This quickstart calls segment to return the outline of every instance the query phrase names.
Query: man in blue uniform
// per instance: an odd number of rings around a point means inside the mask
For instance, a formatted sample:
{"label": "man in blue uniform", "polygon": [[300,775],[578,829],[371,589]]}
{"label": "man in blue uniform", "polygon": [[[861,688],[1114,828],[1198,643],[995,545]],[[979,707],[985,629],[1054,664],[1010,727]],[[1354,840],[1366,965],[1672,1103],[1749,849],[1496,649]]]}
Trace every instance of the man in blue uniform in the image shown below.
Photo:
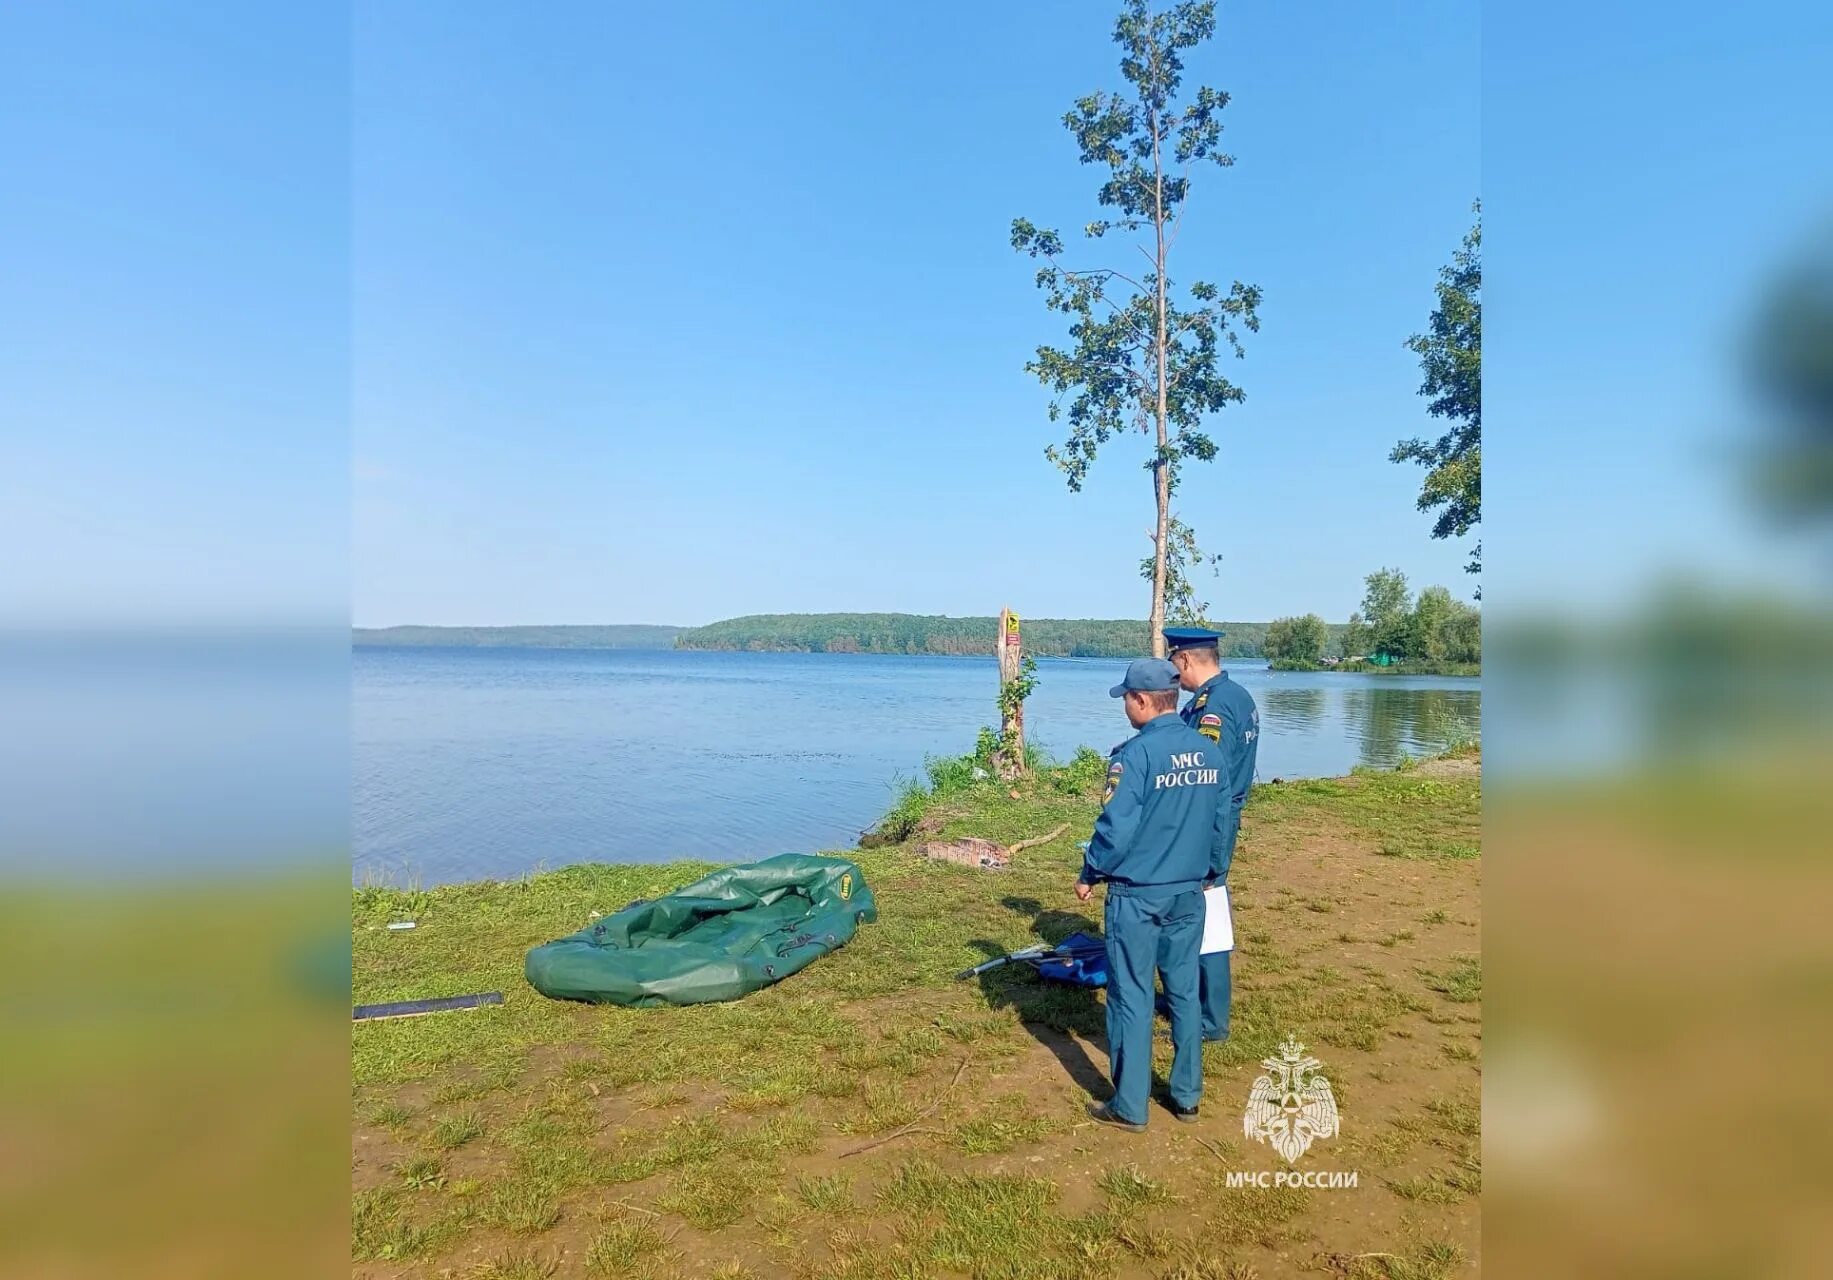
{"label": "man in blue uniform", "polygon": [[1135,1131],[1144,1130],[1150,1090],[1154,972],[1163,980],[1171,1021],[1174,1057],[1170,1080],[1171,1110],[1179,1120],[1195,1121],[1202,1090],[1198,958],[1204,915],[1201,889],[1226,835],[1226,779],[1218,746],[1183,723],[1176,713],[1178,676],[1170,661],[1147,658],[1133,662],[1111,696],[1123,698],[1128,720],[1138,732],[1111,753],[1103,803],[1076,888],[1077,898],[1087,902],[1096,883],[1106,883],[1105,926],[1109,978],[1106,989],[1107,1031],[1114,1096],[1089,1112],[1097,1121]]}
{"label": "man in blue uniform", "polygon": [[[1182,687],[1195,695],[1180,713],[1183,722],[1223,750],[1225,782],[1223,823],[1226,837],[1218,843],[1217,858],[1210,868],[1208,883],[1224,883],[1231,864],[1240,825],[1240,814],[1253,783],[1259,735],[1258,710],[1250,694],[1221,668],[1219,649],[1220,631],[1196,627],[1166,628],[1163,633]],[[1229,952],[1218,952],[1200,957],[1199,980],[1203,1040],[1220,1041],[1228,1037],[1232,988]]]}

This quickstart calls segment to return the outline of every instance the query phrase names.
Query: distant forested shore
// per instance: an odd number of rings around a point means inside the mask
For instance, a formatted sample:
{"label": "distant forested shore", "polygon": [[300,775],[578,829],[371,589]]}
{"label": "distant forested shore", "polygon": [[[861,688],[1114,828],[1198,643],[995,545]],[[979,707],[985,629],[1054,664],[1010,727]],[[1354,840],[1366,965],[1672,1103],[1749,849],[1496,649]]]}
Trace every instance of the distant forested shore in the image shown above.
{"label": "distant forested shore", "polygon": [[[796,614],[744,616],[682,631],[676,638],[677,648],[715,650],[961,655],[985,655],[994,652],[997,618],[890,614]],[[1107,658],[1134,657],[1149,651],[1148,626],[1140,620],[1024,618],[1022,625],[1025,651],[1038,656]],[[1230,657],[1260,657],[1267,623],[1217,623],[1226,634],[1223,651]]]}
{"label": "distant forested shore", "polygon": [[[484,627],[403,626],[353,629],[353,642],[359,646],[683,650],[718,651],[990,656],[994,651],[996,618],[873,613],[750,615],[690,628],[658,625],[568,625]],[[1225,658],[1270,660],[1276,670],[1334,669],[1382,674],[1477,674],[1480,670],[1480,624],[1475,610],[1450,600],[1443,588],[1428,589],[1415,604],[1402,579],[1395,601],[1375,612],[1373,625],[1357,613],[1348,624],[1326,623],[1315,615],[1271,622],[1220,622]],[[1150,651],[1147,624],[1131,619],[1035,619],[1022,622],[1025,651],[1040,657],[1132,658]]]}
{"label": "distant forested shore", "polygon": [[[870,613],[750,615],[692,628],[640,625],[580,625],[481,627],[403,626],[353,629],[354,643],[367,646],[527,647],[628,649],[632,648],[783,652],[871,653],[909,655],[990,655],[994,649],[997,618]],[[1026,619],[1023,623],[1025,651],[1040,656],[1107,658],[1136,657],[1149,649],[1147,624],[1139,620],[1089,619]],[[1231,658],[1261,658],[1268,623],[1216,623],[1225,632],[1224,653]]]}

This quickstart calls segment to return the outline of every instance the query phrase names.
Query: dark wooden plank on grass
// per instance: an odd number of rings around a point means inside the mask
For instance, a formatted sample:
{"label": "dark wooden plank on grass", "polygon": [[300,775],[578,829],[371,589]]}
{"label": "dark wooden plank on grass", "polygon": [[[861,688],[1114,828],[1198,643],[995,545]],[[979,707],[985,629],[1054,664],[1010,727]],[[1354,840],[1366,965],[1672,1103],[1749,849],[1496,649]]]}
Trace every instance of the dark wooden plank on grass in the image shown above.
{"label": "dark wooden plank on grass", "polygon": [[433,998],[355,1006],[353,1010],[353,1021],[357,1021],[416,1016],[502,1004],[504,997],[500,991],[438,998]]}

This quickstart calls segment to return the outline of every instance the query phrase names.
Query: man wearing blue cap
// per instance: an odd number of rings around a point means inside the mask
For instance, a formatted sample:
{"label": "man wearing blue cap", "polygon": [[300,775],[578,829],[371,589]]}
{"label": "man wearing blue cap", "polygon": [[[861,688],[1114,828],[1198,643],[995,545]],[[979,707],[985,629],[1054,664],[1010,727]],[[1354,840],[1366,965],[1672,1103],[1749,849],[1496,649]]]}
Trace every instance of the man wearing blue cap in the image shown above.
{"label": "man wearing blue cap", "polygon": [[[1257,755],[1259,722],[1257,708],[1251,695],[1222,669],[1219,654],[1221,631],[1197,627],[1165,628],[1167,647],[1183,688],[1195,694],[1180,714],[1183,722],[1223,749],[1226,786],[1223,803],[1225,839],[1219,843],[1216,860],[1210,870],[1210,883],[1224,883],[1232,860],[1240,824],[1240,814],[1253,782]],[[1200,996],[1204,1040],[1219,1041],[1228,1037],[1232,988],[1229,952],[1217,952],[1200,957]]]}
{"label": "man wearing blue cap", "polygon": [[1130,1130],[1144,1130],[1150,1089],[1154,974],[1162,978],[1170,1014],[1174,1055],[1169,1084],[1172,1114],[1184,1122],[1196,1120],[1202,1087],[1198,959],[1205,910],[1201,890],[1226,832],[1227,797],[1220,749],[1178,718],[1178,671],[1168,660],[1148,658],[1135,661],[1109,695],[1123,699],[1127,718],[1138,732],[1111,753],[1103,801],[1075,893],[1086,902],[1095,883],[1107,884],[1104,919],[1109,977],[1106,989],[1107,1036],[1114,1093],[1110,1102],[1089,1109],[1096,1121]]}

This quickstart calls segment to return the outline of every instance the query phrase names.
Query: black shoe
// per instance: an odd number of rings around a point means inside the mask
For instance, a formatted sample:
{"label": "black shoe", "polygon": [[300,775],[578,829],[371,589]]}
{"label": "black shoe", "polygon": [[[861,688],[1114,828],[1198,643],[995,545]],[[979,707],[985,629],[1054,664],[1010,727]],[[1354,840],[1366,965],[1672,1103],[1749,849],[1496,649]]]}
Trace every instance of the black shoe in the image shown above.
{"label": "black shoe", "polygon": [[1201,1038],[1202,1043],[1225,1043],[1229,1038],[1227,1033],[1212,1035],[1203,1035]]}
{"label": "black shoe", "polygon": [[1147,1128],[1146,1124],[1129,1122],[1115,1114],[1107,1103],[1096,1104],[1090,1103],[1087,1108],[1088,1115],[1099,1123],[1131,1132],[1144,1132]]}
{"label": "black shoe", "polygon": [[1175,1119],[1181,1122],[1194,1124],[1199,1120],[1199,1107],[1195,1105],[1185,1108],[1172,1103],[1167,1106]]}

